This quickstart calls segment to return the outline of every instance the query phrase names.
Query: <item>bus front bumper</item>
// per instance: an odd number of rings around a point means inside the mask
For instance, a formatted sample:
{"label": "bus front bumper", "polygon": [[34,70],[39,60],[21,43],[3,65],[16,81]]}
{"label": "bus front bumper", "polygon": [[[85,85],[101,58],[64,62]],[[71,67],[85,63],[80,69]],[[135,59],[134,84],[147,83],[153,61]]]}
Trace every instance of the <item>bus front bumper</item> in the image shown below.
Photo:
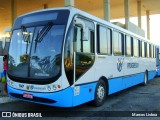
{"label": "bus front bumper", "polygon": [[70,87],[60,91],[51,93],[44,93],[32,92],[20,90],[13,88],[9,86],[7,86],[8,92],[9,97],[16,99],[25,101],[30,102],[32,102],[45,105],[60,107],[72,107],[73,105],[73,89]]}

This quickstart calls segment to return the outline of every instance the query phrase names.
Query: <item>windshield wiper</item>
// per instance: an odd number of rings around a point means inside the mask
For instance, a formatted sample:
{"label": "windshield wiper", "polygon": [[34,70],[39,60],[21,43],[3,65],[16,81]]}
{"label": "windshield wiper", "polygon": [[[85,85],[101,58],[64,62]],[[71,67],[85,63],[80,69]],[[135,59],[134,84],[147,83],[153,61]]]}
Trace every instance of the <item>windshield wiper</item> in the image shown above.
{"label": "windshield wiper", "polygon": [[28,45],[30,42],[30,32],[27,32],[27,30],[25,26],[21,26],[22,33],[24,42],[27,42],[26,47],[26,55],[28,50]]}
{"label": "windshield wiper", "polygon": [[38,43],[42,41],[44,37],[45,37],[52,27],[53,23],[51,22],[49,22],[49,23],[40,30],[39,30],[35,40],[35,47],[34,52],[36,52],[37,44]]}

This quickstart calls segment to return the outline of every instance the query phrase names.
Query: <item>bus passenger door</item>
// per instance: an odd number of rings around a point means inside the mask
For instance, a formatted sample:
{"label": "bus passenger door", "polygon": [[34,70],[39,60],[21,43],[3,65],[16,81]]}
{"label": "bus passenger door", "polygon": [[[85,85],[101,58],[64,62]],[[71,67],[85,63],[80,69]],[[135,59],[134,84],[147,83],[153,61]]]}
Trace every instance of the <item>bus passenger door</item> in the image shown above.
{"label": "bus passenger door", "polygon": [[[94,51],[94,23],[93,25],[93,29],[92,26],[85,26],[85,27],[81,24],[76,24],[74,32],[74,93],[73,104],[74,106],[80,104],[87,102],[93,99],[94,94],[93,90],[94,84],[92,83],[90,83],[94,81],[94,74],[95,70],[93,66],[95,58]],[[85,23],[83,24],[87,24],[88,21],[82,20]],[[89,27],[86,29],[84,28]],[[88,33],[85,33],[86,32]],[[85,34],[87,35],[84,35]]]}

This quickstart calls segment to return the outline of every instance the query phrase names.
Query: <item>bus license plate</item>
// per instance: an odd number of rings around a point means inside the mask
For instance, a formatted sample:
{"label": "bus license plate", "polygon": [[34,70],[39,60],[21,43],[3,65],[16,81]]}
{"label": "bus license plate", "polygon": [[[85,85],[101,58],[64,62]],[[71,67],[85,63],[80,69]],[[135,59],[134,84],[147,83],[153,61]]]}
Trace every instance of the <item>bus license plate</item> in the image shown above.
{"label": "bus license plate", "polygon": [[26,98],[33,99],[33,95],[32,94],[24,93],[23,92],[23,97]]}

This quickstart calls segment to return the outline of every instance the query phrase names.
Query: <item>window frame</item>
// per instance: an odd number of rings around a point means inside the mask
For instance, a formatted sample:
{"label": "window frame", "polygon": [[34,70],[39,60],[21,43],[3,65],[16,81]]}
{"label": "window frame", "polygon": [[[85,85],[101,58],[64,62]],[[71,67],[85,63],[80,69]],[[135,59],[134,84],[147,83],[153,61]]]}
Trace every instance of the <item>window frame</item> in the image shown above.
{"label": "window frame", "polygon": [[[96,45],[97,50],[97,54],[102,55],[112,55],[112,29],[106,26],[105,26],[98,24],[97,25],[97,47]],[[107,49],[106,52],[101,52],[100,39],[100,32],[101,34],[100,28],[104,28],[106,30],[106,40],[107,41],[106,44],[107,42],[106,47],[105,49]],[[108,36],[107,35],[108,35],[108,31],[110,31],[109,35],[110,37],[108,40]],[[108,46],[110,45],[110,50]]]}
{"label": "window frame", "polygon": [[156,57],[155,45],[153,45],[153,58],[157,58]]}
{"label": "window frame", "polygon": [[[113,32],[112,36],[113,35],[112,39],[112,43],[113,55],[118,56],[123,56],[124,54],[124,41],[125,37],[124,39],[125,36],[123,35],[125,34],[119,31],[114,29]],[[114,37],[116,36],[113,34],[118,33],[118,40],[122,41],[121,42],[121,49],[120,54],[115,53],[115,49],[113,48],[115,48],[114,44],[115,45],[114,43],[115,41]],[[120,39],[119,40],[119,38],[120,38]],[[118,50],[118,52],[119,52],[119,51]]]}
{"label": "window frame", "polygon": [[146,49],[145,46],[145,42],[143,41],[141,41],[141,57],[145,58],[146,56],[146,52],[145,54]]}
{"label": "window frame", "polygon": [[149,43],[146,43],[146,57],[149,58],[150,58],[149,54],[150,48],[149,47]]}
{"label": "window frame", "polygon": [[[91,52],[88,52],[84,51],[84,42],[85,42],[83,39],[82,41],[83,33],[83,28],[80,26],[74,26],[80,28],[81,30],[81,35],[80,48],[82,50],[78,51],[77,47],[78,49],[77,45],[78,47],[78,43],[76,46],[76,52],[82,53],[86,53],[93,54],[95,53],[95,46],[94,48],[95,42],[95,34],[94,30],[89,29],[88,33],[89,32],[88,36],[89,34],[88,38],[91,40],[86,40],[89,41],[90,46],[88,47],[90,47],[89,50]],[[93,36],[91,36],[92,34],[93,32]],[[77,42],[77,41],[76,40],[76,42]]]}
{"label": "window frame", "polygon": [[[132,40],[131,36],[130,36],[126,34],[125,37],[125,56],[130,57],[132,56]],[[128,49],[127,48],[127,41],[128,41],[127,37],[130,38],[130,53],[129,51],[130,54],[127,53]]]}
{"label": "window frame", "polygon": [[[139,45],[140,43],[138,39],[134,38],[133,39],[133,56],[136,57],[140,57],[140,53],[139,55],[140,51],[139,53],[140,49],[139,47],[141,47]],[[135,47],[137,50],[137,55],[135,55]],[[136,42],[138,43],[135,43]],[[135,46],[136,45],[138,46]]]}

